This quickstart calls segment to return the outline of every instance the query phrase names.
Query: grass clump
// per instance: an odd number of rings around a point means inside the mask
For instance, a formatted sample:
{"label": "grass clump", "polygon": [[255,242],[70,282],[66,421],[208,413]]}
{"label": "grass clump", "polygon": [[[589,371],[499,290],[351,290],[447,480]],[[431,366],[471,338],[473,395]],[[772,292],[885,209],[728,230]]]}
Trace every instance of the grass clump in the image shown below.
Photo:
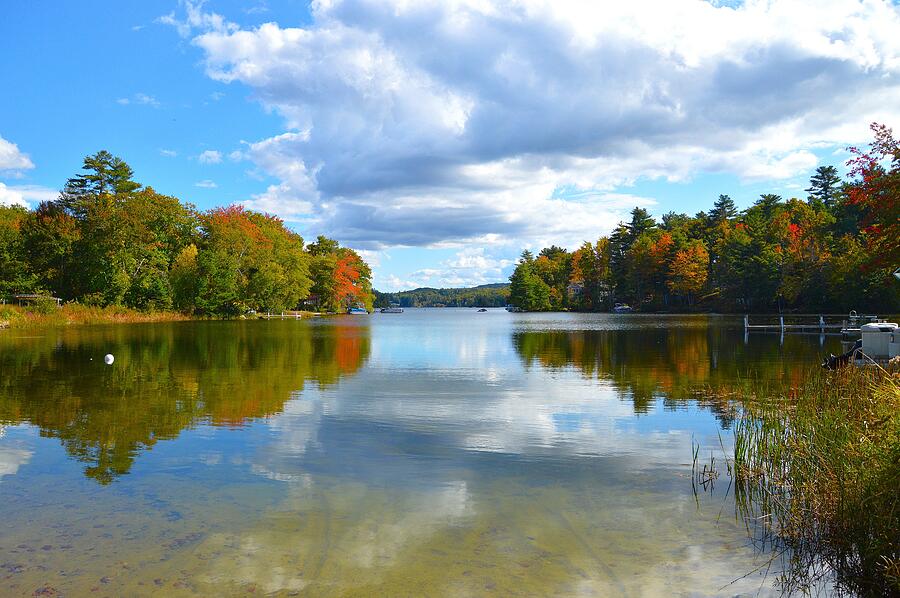
{"label": "grass clump", "polygon": [[165,311],[159,312],[144,312],[122,307],[110,306],[104,307],[85,305],[73,302],[58,307],[54,302],[50,302],[50,306],[42,305],[24,307],[9,305],[0,305],[0,323],[7,323],[1,327],[20,328],[50,326],[61,326],[77,324],[128,323],[172,321],[191,319],[191,317],[178,312]]}
{"label": "grass clump", "polygon": [[857,594],[869,596],[900,596],[900,376],[895,369],[849,367],[839,372],[814,374],[790,392],[792,396],[771,400],[751,400],[744,415],[735,424],[734,474],[737,504],[750,533],[761,547],[783,557],[784,566],[778,580],[785,592],[808,591],[830,584],[838,594]]}

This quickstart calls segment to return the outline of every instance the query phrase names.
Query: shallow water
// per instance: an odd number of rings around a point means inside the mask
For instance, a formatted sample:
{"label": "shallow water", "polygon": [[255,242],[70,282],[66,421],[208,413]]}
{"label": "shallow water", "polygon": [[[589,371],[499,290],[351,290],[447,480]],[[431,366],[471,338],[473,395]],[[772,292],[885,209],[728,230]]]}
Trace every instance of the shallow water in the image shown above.
{"label": "shallow water", "polygon": [[[750,545],[725,482],[695,498],[691,482],[692,438],[703,444],[703,456],[729,446],[733,401],[703,399],[702,388],[726,388],[743,380],[759,379],[777,389],[816,366],[823,353],[841,349],[833,338],[755,335],[745,338],[736,318],[534,314],[427,309],[302,321],[169,323],[0,332],[0,595],[164,595],[553,596],[708,596],[776,593],[761,572],[740,578],[768,561]],[[104,366],[105,353],[115,354],[114,365]]]}

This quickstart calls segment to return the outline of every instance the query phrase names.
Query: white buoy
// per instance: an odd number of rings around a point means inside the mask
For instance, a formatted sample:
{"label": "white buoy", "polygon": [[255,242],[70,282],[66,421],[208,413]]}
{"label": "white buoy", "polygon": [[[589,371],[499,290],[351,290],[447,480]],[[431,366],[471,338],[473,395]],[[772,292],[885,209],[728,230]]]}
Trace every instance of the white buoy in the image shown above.
{"label": "white buoy", "polygon": [[107,354],[104,359],[105,363],[109,365],[113,364],[114,360],[114,356],[111,354]]}

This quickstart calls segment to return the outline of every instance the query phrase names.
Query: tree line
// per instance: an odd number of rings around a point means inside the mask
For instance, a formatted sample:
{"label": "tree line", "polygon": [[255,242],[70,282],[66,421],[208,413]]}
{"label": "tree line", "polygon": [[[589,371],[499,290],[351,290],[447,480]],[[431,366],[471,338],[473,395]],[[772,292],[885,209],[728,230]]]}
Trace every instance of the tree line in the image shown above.
{"label": "tree line", "polygon": [[338,312],[355,303],[372,308],[371,269],[357,253],[322,235],[309,245],[277,217],[234,206],[199,211],[193,206],[134,181],[132,168],[120,158],[103,150],[84,159],[83,172],[69,179],[56,200],[44,202],[32,211],[20,206],[0,206],[0,298],[24,294],[50,295],[88,305],[121,306],[142,310],[178,310],[199,315],[234,316],[254,311],[278,311],[301,308]]}
{"label": "tree line", "polygon": [[659,222],[640,206],[632,209],[630,221],[620,223],[610,235],[585,243],[574,251],[551,245],[536,256],[525,250],[510,279],[510,303],[531,312],[563,309],[607,311],[620,301],[645,310],[710,309],[725,311],[802,310],[828,312],[866,309],[888,313],[900,312],[900,283],[891,275],[900,264],[900,145],[889,128],[873,123],[874,141],[866,151],[851,147],[850,180],[842,180],[834,166],[820,166],[811,177],[805,200],[764,193],[751,207],[739,212],[729,195],[719,195],[709,212],[702,211],[693,216],[670,211]]}
{"label": "tree line", "polygon": [[502,307],[508,304],[509,285],[505,283],[496,283],[467,288],[432,288],[428,287],[394,293],[382,293],[375,291],[376,298],[375,303],[376,307],[387,307],[392,303],[398,303],[403,307]]}

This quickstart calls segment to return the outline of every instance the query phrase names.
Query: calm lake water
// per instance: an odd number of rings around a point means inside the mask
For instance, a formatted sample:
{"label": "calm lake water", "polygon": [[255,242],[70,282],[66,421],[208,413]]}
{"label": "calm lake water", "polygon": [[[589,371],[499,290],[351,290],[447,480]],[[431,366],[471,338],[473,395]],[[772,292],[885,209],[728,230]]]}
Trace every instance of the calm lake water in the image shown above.
{"label": "calm lake water", "polygon": [[[739,318],[537,314],[426,309],[394,315],[348,316],[301,321],[205,322],[0,331],[0,595],[163,595],[550,596],[707,596],[775,593],[760,572],[736,581],[768,560],[749,544],[725,481],[695,499],[691,482],[692,438],[703,445],[702,455],[729,445],[733,403],[703,398],[702,388],[726,388],[755,377],[777,388],[817,366],[823,352],[840,350],[838,340],[806,336],[754,335],[745,340]],[[115,355],[114,365],[103,365],[107,352]]]}

